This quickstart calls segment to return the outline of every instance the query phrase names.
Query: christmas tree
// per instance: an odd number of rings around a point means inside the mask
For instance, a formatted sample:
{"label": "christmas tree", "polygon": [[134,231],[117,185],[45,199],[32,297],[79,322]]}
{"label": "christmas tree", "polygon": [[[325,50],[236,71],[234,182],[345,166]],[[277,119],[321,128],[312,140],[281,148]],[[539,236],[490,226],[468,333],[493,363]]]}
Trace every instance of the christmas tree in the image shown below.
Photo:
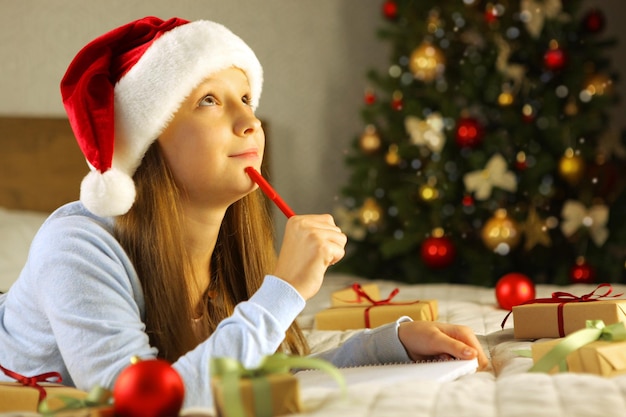
{"label": "christmas tree", "polygon": [[350,238],[346,258],[335,269],[370,278],[417,282],[454,282],[493,286],[502,275],[512,272],[526,275],[536,283],[621,282],[625,276],[626,226],[620,217],[626,212],[626,197],[622,194],[626,153],[622,134],[609,130],[609,112],[618,99],[613,87],[618,80],[606,53],[617,43],[603,34],[607,18],[601,9],[586,7],[583,0],[387,0],[382,4],[380,38],[391,45],[390,66],[384,71],[369,70],[362,107],[363,131],[356,136],[345,160],[351,176],[342,191],[342,204],[336,212],[339,224]]}

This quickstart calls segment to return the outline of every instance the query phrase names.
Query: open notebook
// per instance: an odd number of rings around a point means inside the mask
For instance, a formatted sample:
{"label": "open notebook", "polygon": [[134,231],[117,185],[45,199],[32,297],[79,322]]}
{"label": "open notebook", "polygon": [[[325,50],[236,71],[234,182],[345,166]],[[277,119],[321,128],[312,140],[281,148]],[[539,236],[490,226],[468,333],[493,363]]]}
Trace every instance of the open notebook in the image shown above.
{"label": "open notebook", "polygon": [[[454,360],[424,361],[413,363],[398,363],[339,368],[348,386],[374,382],[378,385],[391,385],[399,382],[423,380],[443,382],[453,380],[467,374],[475,373],[478,367],[477,359],[469,360]],[[303,370],[295,374],[303,387],[325,387],[336,388],[338,383],[323,371],[315,370]]]}

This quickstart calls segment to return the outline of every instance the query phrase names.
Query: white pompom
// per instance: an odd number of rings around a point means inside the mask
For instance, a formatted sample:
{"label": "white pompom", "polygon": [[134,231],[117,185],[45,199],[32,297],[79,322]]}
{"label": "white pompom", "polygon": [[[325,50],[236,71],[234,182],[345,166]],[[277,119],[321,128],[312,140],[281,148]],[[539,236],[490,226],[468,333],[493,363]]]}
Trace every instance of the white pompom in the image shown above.
{"label": "white pompom", "polygon": [[134,183],[131,177],[118,169],[112,168],[103,173],[96,171],[91,171],[83,180],[81,184],[80,199],[87,209],[96,215],[103,217],[116,216],[124,214],[131,208],[135,200],[136,192]]}

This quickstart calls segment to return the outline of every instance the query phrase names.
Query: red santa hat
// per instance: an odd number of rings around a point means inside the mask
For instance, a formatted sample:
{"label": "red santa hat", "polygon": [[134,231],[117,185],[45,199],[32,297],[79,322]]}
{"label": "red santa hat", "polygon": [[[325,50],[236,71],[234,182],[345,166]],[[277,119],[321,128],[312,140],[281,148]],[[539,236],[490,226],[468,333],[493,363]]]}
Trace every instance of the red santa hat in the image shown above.
{"label": "red santa hat", "polygon": [[65,108],[78,143],[90,167],[90,172],[81,182],[80,199],[87,209],[99,216],[117,216],[125,213],[132,207],[135,197],[135,187],[132,177],[149,147],[163,131],[184,100],[196,86],[213,73],[231,67],[238,67],[246,73],[251,88],[252,106],[256,108],[262,91],[263,75],[262,68],[254,53],[243,40],[218,23],[202,20],[190,22],[176,17],[166,21],[155,17],[146,17],[117,28],[97,38],[83,48],[72,61],[61,83],[61,92]]}

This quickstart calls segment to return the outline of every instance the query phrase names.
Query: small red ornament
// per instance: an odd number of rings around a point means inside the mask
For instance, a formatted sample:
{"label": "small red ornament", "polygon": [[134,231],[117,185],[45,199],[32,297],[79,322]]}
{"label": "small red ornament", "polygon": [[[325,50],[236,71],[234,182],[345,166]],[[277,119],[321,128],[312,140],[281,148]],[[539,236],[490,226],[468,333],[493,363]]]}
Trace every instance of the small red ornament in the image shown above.
{"label": "small red ornament", "polygon": [[450,265],[454,260],[456,252],[453,242],[448,238],[444,236],[430,236],[423,241],[421,248],[421,257],[424,263],[430,268],[437,269],[444,268]]}
{"label": "small red ornament", "polygon": [[602,32],[604,30],[606,23],[606,19],[604,14],[598,8],[594,8],[589,10],[583,18],[583,29],[590,33],[594,33],[594,34]]}
{"label": "small red ornament", "polygon": [[488,4],[485,11],[484,16],[485,21],[489,24],[496,22],[498,19],[498,13],[497,9],[494,5],[490,4]]}
{"label": "small red ornament", "polygon": [[383,3],[382,8],[383,15],[390,20],[394,20],[397,18],[398,14],[398,10],[397,3],[393,0],[387,0]]}
{"label": "small red ornament", "polygon": [[522,304],[524,302],[534,299],[536,294],[534,282],[528,277],[521,273],[512,272],[501,277],[496,284],[495,291],[496,299],[501,309],[510,310],[514,306]]}
{"label": "small red ornament", "polygon": [[566,54],[560,47],[556,46],[557,47],[552,47],[545,53],[543,58],[544,64],[546,68],[552,71],[557,71],[562,70],[565,66],[567,62],[567,58]]}
{"label": "small red ornament", "polygon": [[528,167],[528,161],[525,152],[521,151],[516,154],[515,163],[514,165],[517,171],[525,171]]}
{"label": "small red ornament", "polygon": [[476,119],[469,117],[463,117],[457,122],[456,137],[456,142],[460,147],[469,148],[474,148],[480,144],[482,140],[484,132],[482,127]]}
{"label": "small red ornament", "polygon": [[572,283],[586,284],[595,283],[595,272],[594,268],[587,263],[584,258],[579,258],[574,266],[570,270],[570,279]]}
{"label": "small red ornament", "polygon": [[160,359],[138,360],[121,372],[116,381],[113,389],[114,409],[116,417],[169,417],[178,416],[183,404],[185,392],[183,380],[175,369],[166,361]]}
{"label": "small red ornament", "polygon": [[391,104],[392,109],[396,111],[401,111],[403,108],[404,103],[402,97],[398,97],[400,98],[393,98]]}
{"label": "small red ornament", "polygon": [[466,207],[472,207],[474,204],[474,199],[472,195],[464,195],[462,199],[462,205]]}
{"label": "small red ornament", "polygon": [[374,104],[376,101],[376,96],[374,92],[371,90],[369,89],[365,92],[364,96],[364,100],[365,104],[370,105]]}

